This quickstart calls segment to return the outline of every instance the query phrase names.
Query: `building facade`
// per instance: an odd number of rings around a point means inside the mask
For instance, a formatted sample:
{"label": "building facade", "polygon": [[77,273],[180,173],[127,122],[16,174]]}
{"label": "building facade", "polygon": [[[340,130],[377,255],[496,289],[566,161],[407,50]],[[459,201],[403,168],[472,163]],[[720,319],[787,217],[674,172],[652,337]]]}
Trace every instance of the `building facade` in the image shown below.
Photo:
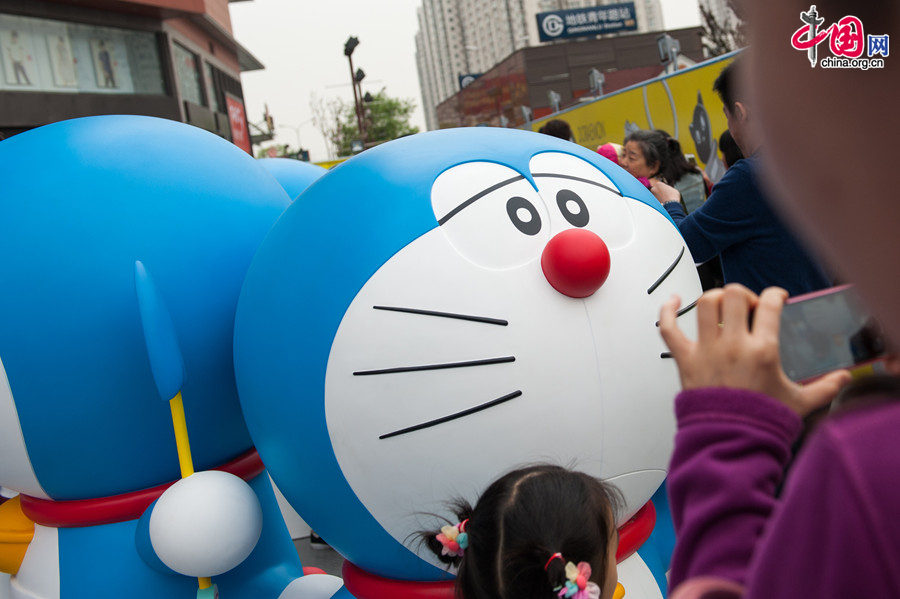
{"label": "building facade", "polygon": [[[416,35],[416,57],[422,95],[422,103],[428,129],[438,128],[436,108],[439,103],[457,92],[467,81],[466,76],[473,77],[484,73],[518,50],[540,45],[535,14],[547,11],[614,4],[622,0],[423,0],[418,12],[419,30]],[[664,27],[660,0],[634,0],[638,32],[661,31]]]}
{"label": "building facade", "polygon": [[[610,93],[658,76],[664,72],[657,46],[657,32],[523,48],[513,53],[469,85],[440,103],[436,111],[438,128],[485,125],[516,127],[551,114],[554,110],[549,98],[551,90],[559,95],[559,107],[563,109],[596,96],[590,87],[591,71],[596,70],[604,75],[603,93]],[[680,69],[703,59],[702,27],[691,27],[666,32],[681,43]]]}
{"label": "building facade", "polygon": [[264,66],[233,38],[227,0],[0,0],[0,132],[4,137],[58,120],[102,114],[139,114],[182,121],[214,132],[250,152],[250,141],[240,77],[242,71],[260,69]]}
{"label": "building facade", "polygon": [[729,24],[736,18],[728,0],[699,0],[701,5],[705,7],[709,10],[716,21],[722,24]]}

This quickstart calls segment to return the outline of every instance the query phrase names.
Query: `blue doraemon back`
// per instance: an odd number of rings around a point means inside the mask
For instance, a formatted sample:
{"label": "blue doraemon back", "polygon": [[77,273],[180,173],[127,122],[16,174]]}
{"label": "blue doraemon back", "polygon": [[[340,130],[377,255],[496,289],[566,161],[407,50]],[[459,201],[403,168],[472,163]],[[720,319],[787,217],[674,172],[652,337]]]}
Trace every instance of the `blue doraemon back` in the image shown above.
{"label": "blue doraemon back", "polygon": [[218,466],[253,446],[242,418],[233,380],[231,350],[233,314],[242,279],[255,248],[289,201],[279,184],[243,151],[210,133],[172,121],[136,116],[103,116],[61,122],[24,133],[0,143],[0,277],[0,356],[10,392],[3,409],[3,436],[20,441],[0,459],[0,484],[34,496],[58,500],[100,497],[139,490],[179,478],[179,470],[168,406],[157,394],[142,333],[134,280],[134,262],[139,259],[150,272],[172,317],[185,365],[183,395],[196,469]]}
{"label": "blue doraemon back", "polygon": [[266,158],[257,160],[279,183],[285,190],[291,199],[295,199],[312,183],[324,174],[327,170],[317,165],[289,158]]}
{"label": "blue doraemon back", "polygon": [[[442,580],[450,575],[420,550],[410,532],[423,528],[422,513],[445,511],[441,502],[460,494],[472,500],[496,475],[516,464],[553,456],[565,463],[576,457],[593,474],[622,480],[631,515],[647,501],[662,481],[670,444],[658,441],[675,429],[668,408],[678,381],[673,366],[658,359],[663,348],[653,325],[661,303],[674,289],[690,300],[700,292],[690,259],[679,261],[685,246],[672,222],[646,188],[616,165],[574,144],[531,132],[472,127],[410,136],[369,150],[332,169],[301,195],[272,229],[252,262],[242,291],[235,323],[235,368],[242,405],[251,434],[276,483],[304,519],[348,559],[375,575],[412,580]],[[540,269],[541,252],[550,236],[577,226],[596,229],[609,245],[613,267],[604,286],[588,299],[575,299],[554,290]],[[550,401],[554,393],[572,397],[572,412],[594,414],[605,401],[607,419],[583,434],[553,433],[563,407]],[[592,216],[591,225],[561,213],[574,190]],[[678,266],[654,296],[646,289],[678,257]],[[647,404],[622,404],[639,386]],[[624,434],[606,442],[605,427],[618,426]],[[463,374],[450,382],[436,378],[450,372]],[[615,328],[616,343],[604,335]],[[484,217],[466,220],[484,208]]]}

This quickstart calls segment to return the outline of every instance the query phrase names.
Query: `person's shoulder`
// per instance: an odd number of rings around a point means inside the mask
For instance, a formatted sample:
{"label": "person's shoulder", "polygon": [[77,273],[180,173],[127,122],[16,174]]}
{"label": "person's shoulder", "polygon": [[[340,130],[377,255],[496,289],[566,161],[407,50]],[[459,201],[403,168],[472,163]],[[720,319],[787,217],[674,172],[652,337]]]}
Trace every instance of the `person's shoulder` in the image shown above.
{"label": "person's shoulder", "polygon": [[727,170],[720,181],[728,180],[737,180],[752,179],[757,169],[756,159],[754,156],[749,158],[743,158],[739,160]]}
{"label": "person's shoulder", "polygon": [[683,180],[693,182],[698,181],[702,181],[703,177],[699,171],[690,171],[685,173],[684,173],[679,181]]}
{"label": "person's shoulder", "polygon": [[[900,428],[900,398],[894,398],[883,397],[862,398],[855,404],[834,414],[824,423],[823,428],[840,438],[878,434],[895,434]],[[895,443],[900,447],[900,435]]]}
{"label": "person's shoulder", "polygon": [[[841,411],[827,419],[816,436],[824,443],[843,456],[851,470],[859,469],[864,471],[887,470],[893,473],[900,471],[900,437],[897,433],[900,429],[900,398],[883,398],[864,399],[860,404]],[[895,479],[892,474],[893,485],[900,495],[900,479]]]}
{"label": "person's shoulder", "polygon": [[762,195],[757,183],[755,174],[757,166],[749,159],[743,159],[738,161],[726,171],[722,178],[714,185],[711,197],[718,196],[717,200],[726,200],[732,207],[738,207],[733,200],[740,199],[739,203],[745,207],[757,204]]}

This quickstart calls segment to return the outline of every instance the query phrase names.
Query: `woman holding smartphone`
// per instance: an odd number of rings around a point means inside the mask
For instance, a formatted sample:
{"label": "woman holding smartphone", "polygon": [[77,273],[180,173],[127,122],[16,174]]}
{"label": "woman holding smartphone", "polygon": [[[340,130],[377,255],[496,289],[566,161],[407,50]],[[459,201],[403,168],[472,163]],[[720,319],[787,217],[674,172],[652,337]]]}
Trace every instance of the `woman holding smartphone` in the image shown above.
{"label": "woman holding smartphone", "polygon": [[[847,371],[833,372],[805,386],[792,382],[781,368],[778,340],[781,312],[788,293],[775,287],[756,295],[738,284],[706,293],[697,304],[698,340],[687,340],[677,325],[678,297],[662,307],[660,330],[678,365],[683,388],[674,405],[679,426],[667,485],[678,539],[670,572],[671,597],[827,598],[900,597],[900,398],[884,392],[869,393],[826,419],[809,438],[785,477],[784,472],[804,416],[830,402],[851,380]],[[760,115],[760,132],[767,144],[768,184],[777,186],[782,209],[844,279],[855,282],[865,302],[884,326],[888,338],[900,339],[897,224],[900,218],[894,182],[879,176],[893,169],[893,148],[900,126],[889,104],[871,99],[900,91],[900,83],[889,67],[869,70],[811,68],[806,53],[794,50],[788,42],[802,23],[796,18],[810,6],[798,0],[765,0],[745,4],[752,41],[743,82],[752,93]],[[859,3],[828,0],[817,3],[819,14],[831,24],[851,12],[875,34],[900,28],[900,5],[885,2]],[[849,157],[838,151],[847,145],[868,150]],[[835,155],[843,155],[839,165],[830,161]]]}

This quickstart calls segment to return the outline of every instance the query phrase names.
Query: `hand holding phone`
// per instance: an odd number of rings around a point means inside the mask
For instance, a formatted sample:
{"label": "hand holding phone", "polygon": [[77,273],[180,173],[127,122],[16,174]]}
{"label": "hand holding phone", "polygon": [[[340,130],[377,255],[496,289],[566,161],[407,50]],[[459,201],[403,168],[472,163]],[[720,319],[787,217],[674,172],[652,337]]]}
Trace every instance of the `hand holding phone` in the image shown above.
{"label": "hand holding phone", "polygon": [[[787,295],[783,289],[771,288],[765,290],[758,296],[742,285],[730,284],[724,288],[712,290],[702,295],[696,307],[698,337],[696,341],[688,339],[678,326],[676,319],[680,298],[674,297],[661,308],[660,331],[678,366],[682,386],[685,390],[710,387],[728,387],[759,392],[775,398],[802,417],[828,404],[851,378],[845,369],[830,373],[802,386],[791,380],[784,372],[779,356],[779,330],[781,314]],[[751,311],[755,317],[750,324]]]}

